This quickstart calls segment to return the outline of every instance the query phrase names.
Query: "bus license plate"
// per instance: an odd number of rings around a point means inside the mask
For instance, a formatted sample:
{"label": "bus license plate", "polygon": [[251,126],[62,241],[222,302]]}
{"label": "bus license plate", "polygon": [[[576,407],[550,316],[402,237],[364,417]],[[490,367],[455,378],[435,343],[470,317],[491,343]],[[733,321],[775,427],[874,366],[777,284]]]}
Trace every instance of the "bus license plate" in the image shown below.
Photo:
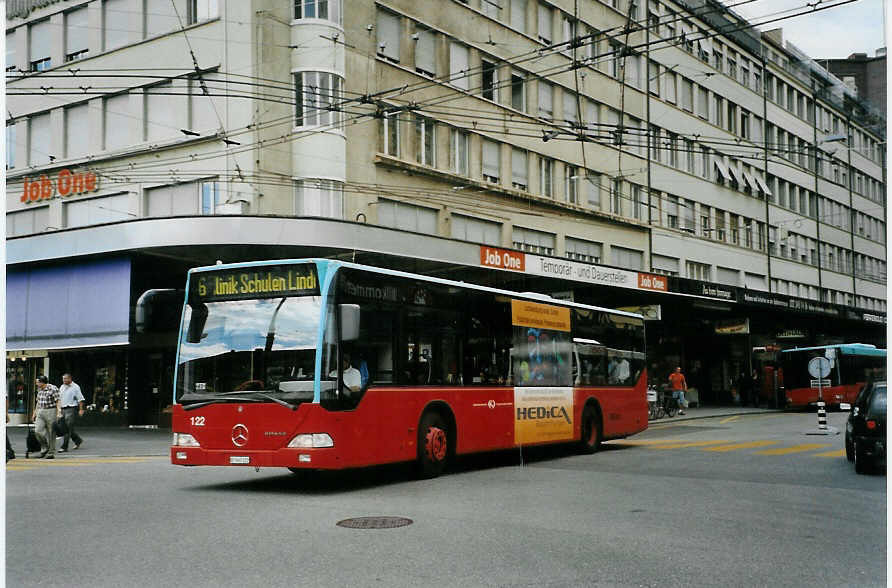
{"label": "bus license plate", "polygon": [[230,456],[229,461],[230,464],[239,464],[237,465],[245,464],[249,464],[250,460],[249,456]]}

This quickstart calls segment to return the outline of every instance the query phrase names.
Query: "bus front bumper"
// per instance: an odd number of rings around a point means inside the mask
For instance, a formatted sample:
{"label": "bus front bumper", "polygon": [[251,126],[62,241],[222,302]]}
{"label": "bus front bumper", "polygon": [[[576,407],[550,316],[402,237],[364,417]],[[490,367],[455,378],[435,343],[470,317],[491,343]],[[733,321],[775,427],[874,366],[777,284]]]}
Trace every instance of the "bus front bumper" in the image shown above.
{"label": "bus front bumper", "polygon": [[199,447],[170,446],[170,458],[172,464],[186,466],[236,466],[261,467],[279,467],[317,469],[339,469],[347,467],[331,448],[285,448],[270,450],[207,449]]}

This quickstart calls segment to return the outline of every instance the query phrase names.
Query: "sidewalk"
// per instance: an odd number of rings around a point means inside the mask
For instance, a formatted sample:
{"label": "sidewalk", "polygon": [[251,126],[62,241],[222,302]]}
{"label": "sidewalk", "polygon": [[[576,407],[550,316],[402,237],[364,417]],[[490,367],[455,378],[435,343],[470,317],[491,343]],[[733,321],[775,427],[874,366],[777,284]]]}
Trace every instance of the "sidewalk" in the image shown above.
{"label": "sidewalk", "polygon": [[685,409],[685,415],[677,415],[671,418],[665,416],[661,419],[648,421],[650,425],[660,423],[675,422],[711,418],[736,416],[740,415],[769,414],[783,411],[771,408],[759,408],[735,406],[713,406],[699,407]]}
{"label": "sidewalk", "polygon": [[[84,441],[80,449],[66,453],[59,453],[62,438],[57,438],[56,451],[56,459],[92,457],[112,457],[163,456],[168,455],[171,441],[171,433],[169,429],[142,429],[85,427],[77,429]],[[725,407],[707,407],[688,408],[685,415],[678,415],[672,418],[664,417],[662,419],[649,421],[649,425],[664,424],[711,418],[741,415],[764,414],[780,412],[774,409],[729,406]],[[16,453],[16,460],[25,458],[27,425],[14,425],[6,428]],[[68,449],[73,450],[73,441]]]}
{"label": "sidewalk", "polygon": [[[170,429],[142,429],[116,428],[84,427],[76,429],[84,443],[75,451],[73,440],[69,445],[69,453],[59,453],[62,439],[57,437],[56,448],[56,459],[64,459],[69,456],[78,458],[89,457],[114,457],[159,456],[168,455],[172,436]],[[26,424],[7,427],[8,434],[16,454],[16,460],[25,458],[27,429]]]}

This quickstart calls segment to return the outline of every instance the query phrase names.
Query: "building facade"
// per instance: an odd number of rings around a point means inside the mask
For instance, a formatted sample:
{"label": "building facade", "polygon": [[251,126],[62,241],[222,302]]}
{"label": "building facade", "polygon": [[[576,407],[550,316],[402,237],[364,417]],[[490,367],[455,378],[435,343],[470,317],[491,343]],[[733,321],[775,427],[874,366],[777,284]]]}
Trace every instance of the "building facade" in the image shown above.
{"label": "building facade", "polygon": [[81,383],[97,418],[135,424],[162,424],[170,399],[178,312],[187,268],[223,260],[331,256],[641,311],[648,316],[649,373],[658,381],[680,363],[706,402],[728,402],[734,378],[754,366],[753,348],[854,340],[884,345],[886,313],[885,121],[865,110],[840,81],[774,34],[761,36],[714,0],[607,1],[449,0],[434,5],[406,0],[355,1],[333,0],[25,0],[7,2],[7,378],[14,409],[24,415],[32,404],[34,376],[71,371]]}

